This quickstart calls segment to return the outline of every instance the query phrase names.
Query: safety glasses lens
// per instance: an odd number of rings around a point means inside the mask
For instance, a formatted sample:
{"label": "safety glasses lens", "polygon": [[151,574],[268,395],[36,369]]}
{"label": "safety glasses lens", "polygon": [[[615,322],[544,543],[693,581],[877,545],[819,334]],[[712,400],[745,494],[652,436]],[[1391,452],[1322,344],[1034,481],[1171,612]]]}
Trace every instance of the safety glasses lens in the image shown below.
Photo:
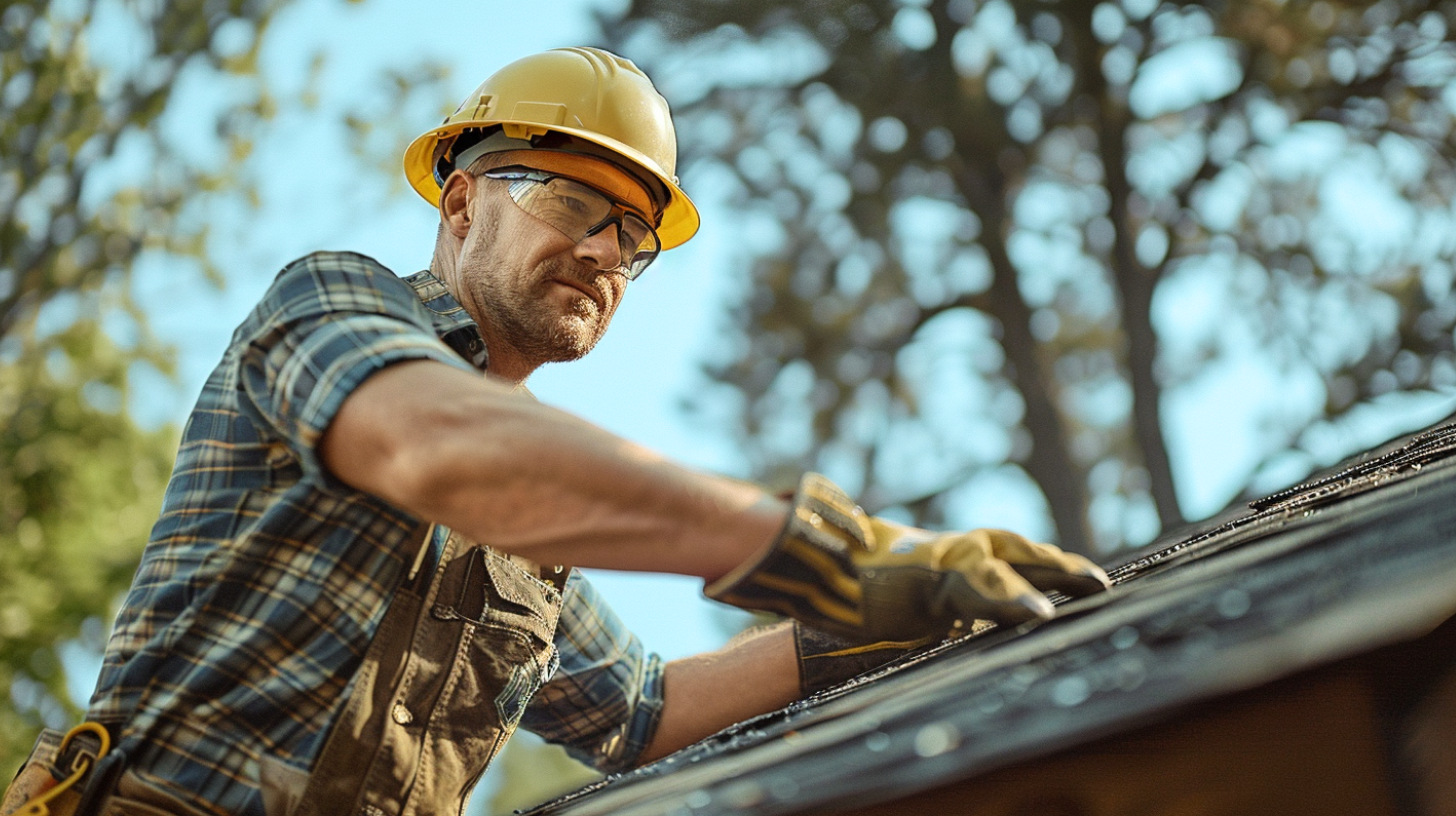
{"label": "safety glasses lens", "polygon": [[[517,178],[509,187],[511,197],[522,210],[554,227],[573,240],[580,241],[613,223],[617,225],[622,268],[629,279],[635,279],[658,255],[660,247],[655,231],[639,216],[622,208],[592,187],[561,177],[550,177],[544,180]],[[620,211],[620,217],[614,217],[614,211]]]}
{"label": "safety glasses lens", "polygon": [[625,213],[618,230],[623,262],[629,279],[635,279],[658,255],[660,247],[656,233],[645,221],[631,213]]}
{"label": "safety glasses lens", "polygon": [[509,189],[511,197],[522,210],[556,228],[575,240],[580,240],[591,226],[607,217],[611,208],[610,204],[605,198],[560,184],[561,179],[553,179],[545,183],[527,179],[512,181]]}

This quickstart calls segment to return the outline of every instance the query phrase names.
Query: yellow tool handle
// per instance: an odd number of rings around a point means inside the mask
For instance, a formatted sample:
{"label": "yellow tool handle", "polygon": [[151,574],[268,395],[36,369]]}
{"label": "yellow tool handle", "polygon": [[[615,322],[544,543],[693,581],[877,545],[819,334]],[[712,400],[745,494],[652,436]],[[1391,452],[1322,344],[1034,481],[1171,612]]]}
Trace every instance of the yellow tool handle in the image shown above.
{"label": "yellow tool handle", "polygon": [[62,741],[57,753],[58,757],[63,756],[72,739],[79,735],[90,732],[98,737],[100,746],[94,758],[85,755],[78,757],[75,765],[67,777],[25,803],[20,809],[15,812],[14,816],[49,816],[50,812],[48,804],[82,781],[98,761],[110,751],[110,733],[103,725],[93,722],[85,722],[69,730]]}

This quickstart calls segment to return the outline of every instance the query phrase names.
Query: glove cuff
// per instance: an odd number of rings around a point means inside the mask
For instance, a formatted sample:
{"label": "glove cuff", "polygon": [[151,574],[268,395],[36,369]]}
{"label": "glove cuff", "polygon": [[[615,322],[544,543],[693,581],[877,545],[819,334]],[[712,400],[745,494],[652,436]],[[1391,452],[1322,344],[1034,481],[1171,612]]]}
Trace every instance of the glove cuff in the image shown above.
{"label": "glove cuff", "polygon": [[740,607],[782,614],[823,630],[851,634],[863,627],[862,588],[852,555],[870,551],[875,543],[868,516],[849,496],[821,474],[805,473],[794,495],[791,512],[781,533],[759,558],[744,564],[704,588],[707,597]]}
{"label": "glove cuff", "polygon": [[810,628],[795,621],[794,626],[794,637],[799,669],[801,695],[806,697],[887,664],[915,650],[930,644],[933,639],[928,637],[907,641],[882,641],[865,643],[863,637],[857,640],[842,637]]}

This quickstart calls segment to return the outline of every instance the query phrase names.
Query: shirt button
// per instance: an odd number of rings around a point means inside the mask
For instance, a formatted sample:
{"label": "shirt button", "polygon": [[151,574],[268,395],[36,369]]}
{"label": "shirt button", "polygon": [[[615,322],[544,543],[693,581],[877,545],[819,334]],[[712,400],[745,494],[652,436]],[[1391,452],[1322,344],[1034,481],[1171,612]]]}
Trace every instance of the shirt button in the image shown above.
{"label": "shirt button", "polygon": [[400,702],[396,702],[392,708],[391,714],[393,721],[402,726],[407,725],[413,722],[413,717],[410,711]]}

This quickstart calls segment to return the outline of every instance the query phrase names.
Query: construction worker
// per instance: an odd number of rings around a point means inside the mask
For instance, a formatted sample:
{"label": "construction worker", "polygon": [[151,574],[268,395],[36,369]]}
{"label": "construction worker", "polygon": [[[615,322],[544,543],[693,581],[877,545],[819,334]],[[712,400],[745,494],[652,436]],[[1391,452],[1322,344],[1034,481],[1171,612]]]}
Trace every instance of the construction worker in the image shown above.
{"label": "construction worker", "polygon": [[[1082,595],[1108,586],[1105,574],[1088,561],[998,530],[936,535],[867,516],[833,483],[810,473],[788,499],[740,482],[688,470],[529,397],[520,386],[539,365],[584,356],[602,335],[630,284],[660,253],[691,238],[700,217],[675,177],[676,142],[667,104],[633,63],[601,50],[569,47],[524,58],[491,75],[446,121],[411,143],[403,161],[410,185],[439,210],[440,225],[430,269],[402,279],[363,255],[319,252],[288,265],[236,333],[188,421],[162,510],[109,642],[85,733],[43,739],[9,798],[43,800],[53,814],[427,814],[459,810],[488,761],[521,725],[607,772],[658,758],[743,718],[772,709],[976,618],[1018,622],[1053,614],[1042,588]],[[623,627],[580,574],[564,565],[677,573],[705,578],[709,597],[797,620],[742,638],[713,654],[661,664]]]}

